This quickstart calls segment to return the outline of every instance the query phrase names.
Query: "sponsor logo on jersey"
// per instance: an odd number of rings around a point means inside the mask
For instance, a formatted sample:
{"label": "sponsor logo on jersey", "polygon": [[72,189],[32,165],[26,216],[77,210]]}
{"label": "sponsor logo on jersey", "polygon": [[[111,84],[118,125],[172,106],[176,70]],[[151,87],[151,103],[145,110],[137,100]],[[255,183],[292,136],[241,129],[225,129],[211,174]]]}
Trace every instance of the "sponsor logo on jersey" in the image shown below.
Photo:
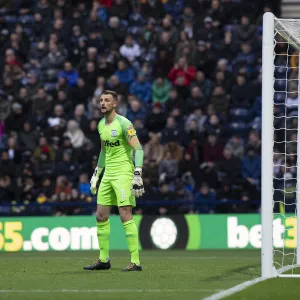
{"label": "sponsor logo on jersey", "polygon": [[117,131],[115,130],[111,130],[111,137],[116,137],[117,135]]}
{"label": "sponsor logo on jersey", "polygon": [[133,127],[134,126],[131,126],[126,129],[129,136],[131,136],[135,135],[135,131]]}
{"label": "sponsor logo on jersey", "polygon": [[104,141],[104,145],[107,147],[113,147],[120,146],[120,142],[118,139],[116,142]]}

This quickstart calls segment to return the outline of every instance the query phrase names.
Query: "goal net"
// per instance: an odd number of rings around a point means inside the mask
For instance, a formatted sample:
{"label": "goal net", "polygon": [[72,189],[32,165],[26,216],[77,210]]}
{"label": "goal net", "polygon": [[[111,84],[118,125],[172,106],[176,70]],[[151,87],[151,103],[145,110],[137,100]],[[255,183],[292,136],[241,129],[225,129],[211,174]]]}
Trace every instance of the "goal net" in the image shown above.
{"label": "goal net", "polygon": [[300,158],[300,147],[297,146],[300,139],[300,133],[298,125],[298,118],[300,114],[299,105],[299,61],[300,39],[300,20],[284,19],[277,19],[272,13],[265,13],[263,27],[262,104],[262,228],[262,277],[287,276],[295,277],[300,276],[300,249],[298,245],[300,229],[297,233],[297,225],[300,219],[297,212],[300,208],[300,184],[297,180],[300,175],[300,168],[296,169]]}

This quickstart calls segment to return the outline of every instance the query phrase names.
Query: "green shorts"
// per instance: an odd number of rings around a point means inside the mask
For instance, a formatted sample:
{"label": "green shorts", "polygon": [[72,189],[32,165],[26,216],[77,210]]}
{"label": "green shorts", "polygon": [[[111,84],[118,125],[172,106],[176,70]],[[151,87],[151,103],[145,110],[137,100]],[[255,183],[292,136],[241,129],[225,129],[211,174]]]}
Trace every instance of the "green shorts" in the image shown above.
{"label": "green shorts", "polygon": [[97,199],[97,204],[108,206],[130,206],[135,207],[136,205],[135,197],[133,196],[131,191],[132,183],[132,176],[121,176],[117,179],[106,179],[104,175],[98,190]]}

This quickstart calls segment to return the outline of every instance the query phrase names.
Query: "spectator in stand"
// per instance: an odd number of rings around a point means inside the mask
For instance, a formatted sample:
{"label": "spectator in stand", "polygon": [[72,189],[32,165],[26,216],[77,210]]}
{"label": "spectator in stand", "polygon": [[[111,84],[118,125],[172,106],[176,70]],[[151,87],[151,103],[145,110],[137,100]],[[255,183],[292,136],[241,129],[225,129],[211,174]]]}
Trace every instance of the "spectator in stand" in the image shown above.
{"label": "spectator in stand", "polygon": [[166,122],[166,118],[165,114],[162,109],[162,105],[158,102],[153,105],[152,113],[151,111],[146,117],[145,120],[145,126],[149,132],[153,132],[158,133],[156,132],[161,132],[165,126]]}
{"label": "spectator in stand", "polygon": [[192,66],[188,66],[186,59],[183,57],[177,61],[174,66],[170,71],[168,76],[175,86],[189,86],[191,83],[195,78],[196,73],[196,69]]}
{"label": "spectator in stand", "polygon": [[233,156],[241,159],[244,154],[244,146],[243,142],[241,138],[238,134],[234,134],[231,138],[227,143],[225,147],[227,148],[227,147],[231,149],[232,151]]}
{"label": "spectator in stand", "polygon": [[205,76],[204,72],[198,70],[196,73],[196,76],[194,81],[192,82],[191,87],[198,86],[201,90],[203,94],[206,98],[209,98],[211,94],[213,86],[211,81],[205,77]]}
{"label": "spectator in stand", "polygon": [[253,147],[249,146],[246,153],[245,157],[242,160],[242,174],[243,178],[245,181],[245,187],[250,193],[252,198],[256,200],[257,199],[260,180],[261,172],[261,157],[259,156],[255,153],[255,149]]}
{"label": "spectator in stand", "polygon": [[177,108],[181,111],[184,111],[185,109],[185,105],[184,101],[178,93],[177,89],[173,87],[172,87],[169,93],[168,99],[165,105],[165,109],[168,114],[170,114],[173,108]]}
{"label": "spectator in stand", "polygon": [[146,165],[151,161],[157,165],[159,165],[161,161],[163,158],[164,152],[164,148],[162,144],[160,144],[160,139],[161,135],[160,133],[156,133],[150,132],[152,133],[149,133],[150,140],[145,144],[144,149],[144,161]]}
{"label": "spectator in stand", "polygon": [[132,83],[130,87],[130,93],[138,97],[141,101],[145,103],[149,103],[151,99],[151,86],[150,82],[146,81],[145,74],[141,72],[140,72],[137,77],[137,80]]}
{"label": "spectator in stand", "polygon": [[201,90],[198,86],[195,86],[191,88],[191,93],[190,91],[191,96],[187,99],[186,107],[186,111],[188,112],[192,112],[195,109],[201,107],[202,109],[206,107],[206,100]]}
{"label": "spectator in stand", "polygon": [[171,84],[170,83],[167,79],[160,76],[156,78],[155,82],[153,82],[152,87],[152,102],[154,103],[158,102],[162,104],[165,104],[169,98],[169,93],[171,88]]}
{"label": "spectator in stand", "polygon": [[83,132],[80,128],[78,122],[74,120],[70,120],[67,124],[67,130],[64,135],[64,136],[69,138],[71,141],[72,145],[75,149],[83,147],[83,146],[86,141],[86,140],[85,136]]}
{"label": "spectator in stand", "polygon": [[[42,206],[45,201],[89,201],[87,172],[89,179],[96,166],[100,147],[97,124],[103,116],[95,106],[104,88],[118,92],[118,113],[131,119],[145,150],[145,179],[146,201],[190,199],[190,190],[194,199],[201,186],[193,212],[239,212],[258,211],[259,205],[249,206],[250,200],[259,199],[260,178],[257,174],[259,167],[261,116],[261,56],[262,32],[260,27],[263,11],[272,11],[274,6],[259,5],[258,1],[196,1],[190,0],[144,1],[110,0],[92,1],[40,0],[35,3],[31,0],[15,6],[9,4],[9,11],[3,11],[2,25],[5,29],[0,36],[3,57],[0,61],[1,78],[0,83],[0,172],[9,174],[0,177],[0,200],[6,204],[8,199],[14,199],[20,203],[38,201],[44,213],[60,215],[92,213],[90,207],[61,208],[55,211],[45,210]],[[287,128],[287,146],[284,142],[284,130],[275,130],[276,152],[289,154],[285,161],[282,155],[275,156],[274,164],[283,166],[274,169],[277,178],[295,177],[296,168],[295,144],[298,121],[293,117],[298,97],[296,82],[297,58],[295,54],[289,63],[292,68],[287,89],[289,106],[287,124],[282,123],[284,113],[279,105],[274,106],[274,129]],[[276,74],[281,75],[281,66],[286,67],[287,45],[279,36],[275,47],[276,57]],[[167,214],[180,212],[178,205],[164,205],[158,208],[139,209],[135,212]],[[211,202],[213,199],[239,199],[241,204],[237,206],[225,206]],[[52,185],[62,172],[71,180],[60,178],[56,195]],[[241,108],[249,110],[247,116],[231,114]],[[244,156],[244,143],[246,148],[252,147],[256,154]],[[190,207],[183,205],[181,212],[190,213]],[[220,146],[216,146],[213,135],[218,135]],[[282,180],[275,180],[275,186],[282,188]],[[14,206],[15,213],[28,213]],[[280,93],[276,93],[276,101],[282,102]],[[17,168],[20,177],[15,177]],[[14,19],[21,21],[14,24]]]}
{"label": "spectator in stand", "polygon": [[79,78],[78,73],[73,67],[71,63],[71,62],[68,61],[64,63],[64,71],[60,72],[58,75],[58,79],[62,77],[66,78],[68,86],[71,87],[72,87],[76,86],[78,78]]}
{"label": "spectator in stand", "polygon": [[129,85],[133,82],[134,78],[134,72],[132,68],[128,66],[128,64],[124,61],[126,60],[120,60],[118,63],[118,68],[115,74],[119,79],[119,81],[121,84],[125,84]]}
{"label": "spectator in stand", "polygon": [[158,171],[159,179],[160,182],[165,182],[169,183],[174,182],[177,177],[178,173],[178,160],[172,158],[172,155],[170,151],[165,151],[164,156],[159,165]]}
{"label": "spectator in stand", "polygon": [[35,130],[34,131],[30,122],[26,121],[23,125],[23,130],[20,132],[19,137],[20,149],[23,150],[29,150],[33,151],[36,146],[37,141],[38,139],[38,135],[36,131]]}
{"label": "spectator in stand", "polygon": [[141,51],[140,47],[138,43],[134,41],[133,37],[130,35],[128,35],[125,39],[125,43],[121,46],[120,50],[120,54],[127,59],[128,59],[129,62],[133,62],[141,55]]}
{"label": "spectator in stand", "polygon": [[55,158],[55,153],[51,145],[49,145],[47,139],[43,136],[39,138],[39,142],[38,146],[35,149],[33,153],[33,158],[35,162],[37,162],[41,159],[41,155],[44,154],[46,154],[49,158],[50,160],[54,160]]}
{"label": "spectator in stand", "polygon": [[206,183],[202,183],[200,187],[198,192],[197,192],[195,197],[194,212],[197,213],[214,213],[215,209],[216,203],[214,200],[214,193],[210,191],[209,187]]}
{"label": "spectator in stand", "polygon": [[64,176],[71,182],[76,180],[77,179],[76,176],[77,167],[76,163],[72,161],[72,151],[68,150],[65,150],[63,154],[63,159],[57,165],[56,172],[57,176],[63,175]]}
{"label": "spectator in stand", "polygon": [[203,161],[206,162],[210,162],[214,163],[220,161],[222,158],[223,146],[219,141],[217,135],[213,133],[208,134],[207,143],[204,144],[203,149]]}
{"label": "spectator in stand", "polygon": [[132,122],[133,122],[137,119],[142,119],[143,121],[146,116],[146,113],[145,109],[142,105],[140,99],[139,101],[136,97],[130,102],[129,106],[130,106],[127,112],[127,116],[126,117]]}
{"label": "spectator in stand", "polygon": [[252,40],[254,38],[256,31],[256,26],[252,24],[250,24],[250,21],[248,17],[244,15],[243,15],[240,20],[240,25],[238,26],[237,27],[235,31],[235,37],[237,41],[239,43]]}
{"label": "spectator in stand", "polygon": [[240,182],[241,178],[241,162],[240,158],[236,157],[233,156],[232,148],[226,145],[223,151],[223,159],[222,159],[217,162],[217,166],[219,173],[219,175],[221,182],[226,179],[228,183],[233,184],[237,184]]}
{"label": "spectator in stand", "polygon": [[226,94],[224,88],[221,86],[216,86],[213,90],[211,100],[211,102],[214,107],[216,111],[219,115],[225,116],[229,108],[230,104],[230,97],[227,95]]}

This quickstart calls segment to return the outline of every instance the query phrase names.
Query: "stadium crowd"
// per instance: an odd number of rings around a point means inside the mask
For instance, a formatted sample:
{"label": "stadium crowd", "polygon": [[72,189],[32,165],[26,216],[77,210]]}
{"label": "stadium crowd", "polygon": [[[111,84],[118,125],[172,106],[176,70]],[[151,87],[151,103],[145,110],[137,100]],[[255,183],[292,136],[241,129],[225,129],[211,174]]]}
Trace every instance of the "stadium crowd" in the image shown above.
{"label": "stadium crowd", "polygon": [[[145,157],[143,176],[146,193],[139,201],[135,213],[174,213],[251,212],[259,210],[261,158],[261,67],[262,15],[266,10],[279,14],[279,1],[247,0],[111,0],[79,1],[53,0],[20,0],[16,1],[1,1],[0,18],[1,71],[0,86],[0,204],[24,204],[23,208],[11,206],[12,212],[23,214],[28,203],[39,203],[42,211],[43,203],[70,202],[75,206],[54,209],[54,215],[86,213],[84,208],[76,206],[76,202],[92,202],[89,180],[97,163],[100,146],[97,125],[102,116],[94,105],[104,89],[111,89],[119,94],[118,113],[131,120],[144,147]],[[175,201],[174,205],[142,206],[143,202],[163,201]],[[226,205],[228,199],[239,200],[237,204]]]}

